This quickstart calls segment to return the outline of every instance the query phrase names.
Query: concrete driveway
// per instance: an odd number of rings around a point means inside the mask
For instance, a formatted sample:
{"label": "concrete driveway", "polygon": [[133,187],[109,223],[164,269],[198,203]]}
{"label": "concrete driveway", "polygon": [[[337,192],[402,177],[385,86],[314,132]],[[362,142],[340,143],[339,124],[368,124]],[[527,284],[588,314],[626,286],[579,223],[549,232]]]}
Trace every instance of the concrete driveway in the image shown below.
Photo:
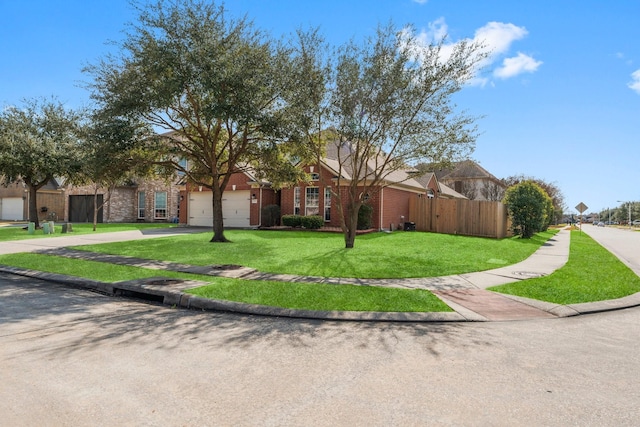
{"label": "concrete driveway", "polygon": [[427,425],[589,425],[636,426],[640,421],[640,390],[637,379],[640,368],[640,308],[561,319],[488,323],[420,324],[340,322],[285,319],[188,311],[119,299],[16,276],[0,275],[0,418],[5,426],[78,426],[287,425],[352,426]]}

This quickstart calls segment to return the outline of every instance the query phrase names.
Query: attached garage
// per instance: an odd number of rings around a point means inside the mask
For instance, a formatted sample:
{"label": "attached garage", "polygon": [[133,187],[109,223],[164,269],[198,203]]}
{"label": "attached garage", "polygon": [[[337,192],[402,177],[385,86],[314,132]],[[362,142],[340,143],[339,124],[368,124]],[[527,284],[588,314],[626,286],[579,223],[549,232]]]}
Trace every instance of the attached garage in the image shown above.
{"label": "attached garage", "polygon": [[[79,223],[93,223],[94,207],[94,195],[73,195],[69,197],[69,221]],[[97,223],[103,223],[103,209],[98,209]],[[103,204],[103,195],[99,194],[97,197],[97,203],[99,207]]]}
{"label": "attached garage", "polygon": [[24,210],[24,200],[20,197],[9,197],[5,198],[0,198],[0,219],[5,220],[21,220],[25,219],[23,214]]}
{"label": "attached garage", "polygon": [[[250,196],[250,190],[244,191],[226,191],[223,195],[222,205],[223,209],[223,219],[225,227],[236,227],[241,228],[250,226],[250,209],[251,205]],[[193,192],[189,194],[189,202],[188,211],[189,219],[188,223],[192,226],[199,226],[212,227],[213,214],[212,199],[212,192]]]}

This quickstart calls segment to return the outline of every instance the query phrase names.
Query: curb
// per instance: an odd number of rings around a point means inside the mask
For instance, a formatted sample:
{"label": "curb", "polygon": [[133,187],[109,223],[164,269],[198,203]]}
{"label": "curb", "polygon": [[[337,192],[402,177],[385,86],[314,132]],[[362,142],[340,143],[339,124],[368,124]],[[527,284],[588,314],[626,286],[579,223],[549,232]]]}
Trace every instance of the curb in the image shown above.
{"label": "curb", "polygon": [[[0,265],[0,272],[38,279],[114,296],[137,297],[160,302],[166,305],[198,310],[266,316],[323,320],[396,322],[484,322],[488,319],[451,301],[443,299],[455,312],[370,312],[348,311],[325,311],[290,309],[229,301],[203,298],[182,292],[186,289],[201,286],[203,282],[193,281],[183,281],[174,285],[154,285],[153,282],[174,280],[162,277],[155,277],[130,281],[110,283],[95,281],[78,277],[8,266]],[[578,304],[562,305],[505,294],[500,295],[549,313],[560,318],[611,311],[640,306],[640,292],[618,299]]]}

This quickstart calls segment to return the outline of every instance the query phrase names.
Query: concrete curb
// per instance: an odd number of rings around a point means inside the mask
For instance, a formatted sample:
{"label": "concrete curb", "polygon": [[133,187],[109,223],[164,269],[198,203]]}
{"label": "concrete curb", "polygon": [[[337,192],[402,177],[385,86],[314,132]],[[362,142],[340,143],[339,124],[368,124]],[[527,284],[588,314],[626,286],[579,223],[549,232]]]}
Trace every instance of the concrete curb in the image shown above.
{"label": "concrete curb", "polygon": [[[265,316],[326,320],[394,322],[484,322],[488,319],[452,301],[439,297],[455,311],[453,312],[368,312],[346,311],[321,311],[289,309],[198,297],[184,292],[184,290],[200,286],[205,283],[196,281],[182,281],[178,284],[158,286],[151,283],[159,281],[169,281],[174,280],[164,277],[156,277],[132,281],[109,283],[89,280],[83,278],[1,265],[0,272],[29,277],[115,296],[128,296],[139,297],[151,295],[153,300],[171,306],[208,311],[225,312]],[[566,317],[610,311],[640,306],[640,292],[618,299],[588,303],[565,305],[556,304],[505,294],[500,295],[547,312],[557,317]]]}

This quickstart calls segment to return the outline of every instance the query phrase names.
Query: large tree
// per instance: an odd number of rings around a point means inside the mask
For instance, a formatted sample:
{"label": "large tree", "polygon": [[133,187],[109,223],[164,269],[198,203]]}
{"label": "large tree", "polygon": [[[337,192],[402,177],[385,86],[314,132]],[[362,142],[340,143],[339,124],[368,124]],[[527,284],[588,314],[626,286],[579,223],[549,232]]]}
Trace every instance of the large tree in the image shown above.
{"label": "large tree", "polygon": [[[320,59],[307,61],[307,75],[318,79],[327,78],[326,93],[319,92],[313,84],[307,88],[309,102],[314,101],[315,117],[303,116],[316,128],[308,137],[309,146],[315,150],[318,159],[329,153],[337,163],[337,185],[333,187],[332,203],[337,207],[347,248],[352,248],[355,241],[359,211],[366,199],[391,182],[390,176],[401,170],[408,170],[410,165],[422,162],[436,163],[466,158],[473,149],[476,133],[473,117],[457,110],[452,98],[474,74],[479,63],[485,56],[482,45],[464,41],[454,45],[447,45],[444,38],[425,45],[415,35],[411,28],[398,29],[390,25],[378,28],[375,35],[361,44],[351,42],[339,48],[332,63],[327,64]],[[326,74],[321,71],[328,68],[330,72]]]}
{"label": "large tree", "polygon": [[[292,50],[256,29],[246,18],[236,19],[229,16],[224,7],[202,0],[161,0],[156,3],[138,7],[139,17],[122,42],[120,55],[109,57],[86,69],[95,77],[92,86],[94,99],[111,115],[139,119],[156,129],[163,130],[166,137],[164,163],[184,172],[191,183],[211,189],[213,214],[213,242],[225,242],[222,208],[222,196],[232,175],[254,167],[261,162],[270,166],[287,165],[285,157],[278,154],[278,144],[292,139],[288,132],[292,129],[287,118],[287,100],[296,88],[290,76]],[[184,166],[180,159],[187,159],[188,168]]]}
{"label": "large tree", "polygon": [[66,108],[57,100],[34,99],[25,101],[22,107],[10,107],[0,111],[0,176],[4,175],[5,182],[23,180],[29,192],[29,221],[34,222],[36,227],[40,227],[37,204],[37,191],[58,176],[68,176],[80,167],[78,144],[79,138],[78,130],[82,119],[80,114]]}
{"label": "large tree", "polygon": [[530,180],[519,183],[510,187],[506,190],[504,201],[512,221],[512,230],[523,238],[530,238],[536,233],[545,230],[549,225],[553,212],[553,205],[551,199],[544,189],[533,181]]}

